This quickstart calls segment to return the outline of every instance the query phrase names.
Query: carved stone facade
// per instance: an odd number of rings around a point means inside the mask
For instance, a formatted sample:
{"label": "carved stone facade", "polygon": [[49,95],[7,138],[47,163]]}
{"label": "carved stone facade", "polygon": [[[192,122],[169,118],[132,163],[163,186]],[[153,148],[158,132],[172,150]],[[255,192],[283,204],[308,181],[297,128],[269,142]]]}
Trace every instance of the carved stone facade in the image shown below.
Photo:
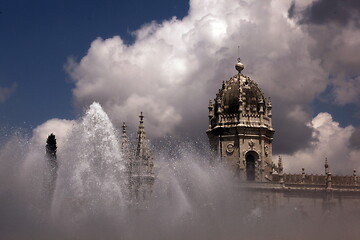
{"label": "carved stone facade", "polygon": [[285,174],[281,157],[280,156],[276,165],[272,160],[272,142],[275,131],[272,127],[272,104],[270,100],[265,98],[263,93],[255,82],[240,72],[245,68],[239,60],[235,67],[238,73],[222,84],[213,102],[209,101],[209,124],[207,132],[211,148],[221,161],[228,164],[240,178],[239,187],[245,189],[262,194],[291,197],[299,199],[306,198],[316,198],[325,199],[324,205],[334,205],[334,198],[341,199],[360,199],[360,177],[356,176],[355,169],[352,175],[346,176],[333,176],[326,158],[324,166],[325,170],[323,175],[306,174],[304,167],[300,174]]}
{"label": "carved stone facade", "polygon": [[236,169],[237,173],[242,180],[246,180],[258,182],[264,182],[271,181],[272,165],[272,144],[273,136],[275,131],[272,127],[272,104],[270,99],[266,99],[263,93],[257,84],[248,77],[240,73],[244,68],[243,64],[239,61],[235,66],[238,71],[238,73],[222,84],[222,87],[216,95],[213,103],[210,99],[209,106],[209,125],[207,133],[210,143],[211,149],[216,152],[221,161],[225,161]]}

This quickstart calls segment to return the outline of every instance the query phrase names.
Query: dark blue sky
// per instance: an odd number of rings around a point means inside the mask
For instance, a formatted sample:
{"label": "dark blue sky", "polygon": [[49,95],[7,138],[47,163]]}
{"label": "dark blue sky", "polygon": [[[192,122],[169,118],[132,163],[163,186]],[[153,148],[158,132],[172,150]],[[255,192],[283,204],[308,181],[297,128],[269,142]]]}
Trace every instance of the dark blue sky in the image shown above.
{"label": "dark blue sky", "polygon": [[188,1],[174,0],[165,0],[147,1],[143,0],[129,1],[104,0],[98,1],[40,1],[13,0],[0,2],[0,87],[9,87],[14,83],[18,84],[16,90],[12,96],[0,105],[0,124],[6,126],[32,128],[51,118],[60,118],[73,119],[76,115],[72,102],[72,95],[71,90],[74,86],[63,68],[67,58],[71,56],[78,60],[86,54],[91,42],[98,37],[107,38],[117,35],[121,36],[125,42],[131,43],[133,39],[131,33],[142,25],[151,21],[159,21],[176,16],[180,19],[187,14],[189,6]]}

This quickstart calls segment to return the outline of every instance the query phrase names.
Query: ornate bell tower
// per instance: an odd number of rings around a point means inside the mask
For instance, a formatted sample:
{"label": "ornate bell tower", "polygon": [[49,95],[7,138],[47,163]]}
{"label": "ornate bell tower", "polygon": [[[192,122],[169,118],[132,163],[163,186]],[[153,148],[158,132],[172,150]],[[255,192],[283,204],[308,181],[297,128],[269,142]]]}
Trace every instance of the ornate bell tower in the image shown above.
{"label": "ornate bell tower", "polygon": [[239,58],[235,66],[238,73],[222,84],[213,103],[210,99],[209,106],[209,126],[207,132],[211,148],[219,157],[221,161],[225,161],[233,167],[236,173],[243,180],[261,182],[271,181],[272,163],[272,144],[273,136],[275,131],[272,127],[272,104],[270,99],[265,99],[264,95],[256,83],[248,77],[241,73],[244,67]]}

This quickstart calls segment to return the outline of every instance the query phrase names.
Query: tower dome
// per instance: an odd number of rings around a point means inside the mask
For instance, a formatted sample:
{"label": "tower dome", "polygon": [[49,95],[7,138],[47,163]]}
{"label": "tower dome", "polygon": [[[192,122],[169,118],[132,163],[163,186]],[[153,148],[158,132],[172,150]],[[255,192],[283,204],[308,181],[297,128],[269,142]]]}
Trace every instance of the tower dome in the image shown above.
{"label": "tower dome", "polygon": [[230,114],[238,114],[242,112],[250,114],[258,114],[266,112],[266,100],[261,90],[256,83],[249,78],[240,73],[240,72],[236,75],[235,75],[225,82],[220,90],[215,102],[221,102],[221,104],[215,107],[219,108],[223,107],[223,114],[227,115]]}
{"label": "tower dome", "polygon": [[242,177],[249,180],[264,181],[270,177],[271,168],[269,167],[272,163],[271,155],[272,149],[272,138],[275,131],[272,127],[272,105],[270,99],[266,99],[263,93],[256,82],[241,73],[245,66],[238,60],[235,66],[238,73],[222,84],[214,100],[209,102],[209,127],[207,131],[211,147],[220,157],[220,159],[225,160],[239,170],[238,173],[243,172]]}
{"label": "tower dome", "polygon": [[[272,105],[270,100],[266,99],[258,84],[248,77],[244,75],[239,71],[236,75],[232,76],[228,81],[222,83],[222,87],[219,91],[214,100],[214,103],[210,103],[211,107],[213,111],[210,123],[211,127],[214,127],[219,124],[240,124],[236,121],[235,117],[239,120],[243,117],[256,117],[260,119],[260,115],[262,115],[261,124],[259,120],[256,125],[263,124],[261,125],[271,126],[271,111]],[[238,69],[244,69],[244,66],[240,61],[234,66]],[[234,118],[230,121],[229,118]],[[224,116],[227,119],[223,119]]]}

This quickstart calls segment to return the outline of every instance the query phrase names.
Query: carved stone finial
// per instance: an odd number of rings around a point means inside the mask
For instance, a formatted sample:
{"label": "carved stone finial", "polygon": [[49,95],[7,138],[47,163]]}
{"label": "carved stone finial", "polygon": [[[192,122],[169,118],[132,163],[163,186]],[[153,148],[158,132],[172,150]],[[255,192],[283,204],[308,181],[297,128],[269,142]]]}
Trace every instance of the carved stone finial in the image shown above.
{"label": "carved stone finial", "polygon": [[281,156],[279,156],[278,161],[278,166],[277,171],[280,177],[280,181],[278,181],[282,184],[284,184],[284,180],[283,167],[282,160]]}
{"label": "carved stone finial", "polygon": [[325,168],[325,174],[328,174],[329,172],[329,167],[327,157],[325,159],[325,166],[324,164]]}
{"label": "carved stone finial", "polygon": [[301,178],[301,182],[304,183],[305,183],[305,168],[302,168],[302,171],[301,175],[302,173]]}
{"label": "carved stone finial", "polygon": [[239,74],[241,73],[241,72],[244,68],[244,66],[242,62],[241,64],[241,59],[239,58],[236,60],[238,61],[235,66],[235,67]]}
{"label": "carved stone finial", "polygon": [[140,119],[140,123],[143,123],[144,121],[143,122],[144,116],[142,111],[139,117]]}
{"label": "carved stone finial", "polygon": [[123,122],[122,129],[122,133],[125,134],[126,134],[126,129],[127,125],[126,127],[125,122]]}

